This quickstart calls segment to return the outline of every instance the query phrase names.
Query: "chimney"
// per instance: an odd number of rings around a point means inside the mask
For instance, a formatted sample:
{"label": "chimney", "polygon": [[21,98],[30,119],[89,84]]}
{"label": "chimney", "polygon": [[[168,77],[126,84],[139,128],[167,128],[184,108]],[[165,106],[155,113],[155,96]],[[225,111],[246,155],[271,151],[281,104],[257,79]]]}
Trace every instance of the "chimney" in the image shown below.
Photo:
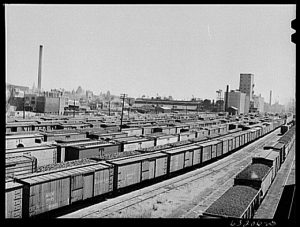
{"label": "chimney", "polygon": [[44,46],[40,45],[39,52],[39,58],[38,73],[38,91],[40,94],[41,90],[41,82],[42,66],[42,55],[43,47]]}
{"label": "chimney", "polygon": [[271,107],[272,94],[272,90],[270,90],[270,97],[269,104]]}
{"label": "chimney", "polygon": [[225,96],[225,113],[227,111],[228,107],[228,95],[229,89],[229,85],[227,85]]}

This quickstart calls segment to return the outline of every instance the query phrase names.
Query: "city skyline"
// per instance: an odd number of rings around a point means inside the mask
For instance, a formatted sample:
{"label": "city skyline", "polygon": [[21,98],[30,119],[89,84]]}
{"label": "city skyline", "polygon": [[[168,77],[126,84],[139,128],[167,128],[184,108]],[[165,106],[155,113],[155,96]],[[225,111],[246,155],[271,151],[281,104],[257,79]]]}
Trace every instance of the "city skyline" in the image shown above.
{"label": "city skyline", "polygon": [[200,98],[216,99],[216,91],[222,89],[224,93],[228,84],[230,90],[238,89],[240,73],[254,73],[255,95],[261,94],[265,100],[269,100],[269,91],[273,92],[273,103],[277,100],[283,104],[295,97],[295,44],[290,42],[290,37],[293,32],[289,24],[295,17],[295,5],[250,5],[246,6],[224,5],[135,5],[95,5],[91,6],[85,5],[5,5],[6,35],[6,82],[31,87],[33,83],[37,86],[38,64],[38,45],[44,45],[42,79],[42,89],[62,88],[71,91],[79,86],[86,90],[90,90],[97,94],[108,91],[115,95],[126,93],[131,97],[152,96],[171,96],[176,99],[190,99],[194,96]]}

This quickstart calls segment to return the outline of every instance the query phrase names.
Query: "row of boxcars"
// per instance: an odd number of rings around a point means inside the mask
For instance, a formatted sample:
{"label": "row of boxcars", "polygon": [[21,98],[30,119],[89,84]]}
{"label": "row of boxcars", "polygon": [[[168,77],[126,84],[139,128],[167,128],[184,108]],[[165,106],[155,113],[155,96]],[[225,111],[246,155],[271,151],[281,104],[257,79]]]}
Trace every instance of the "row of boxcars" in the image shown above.
{"label": "row of boxcars", "polygon": [[170,144],[170,147],[161,148],[165,145],[160,145],[160,149],[137,154],[132,156],[124,157],[102,161],[90,162],[75,166],[71,166],[63,168],[55,168],[52,170],[17,176],[7,179],[6,186],[6,218],[32,217],[59,208],[70,205],[76,202],[101,196],[105,198],[109,193],[117,193],[123,190],[138,186],[143,186],[148,183],[153,183],[180,173],[180,171],[187,171],[193,168],[198,168],[205,164],[212,162],[225,156],[235,151],[239,148],[251,142],[280,127],[282,120],[275,120],[268,127],[268,131],[261,125],[253,128],[214,138],[208,138],[203,141],[199,138],[197,139],[182,141]]}
{"label": "row of boxcars", "polygon": [[252,163],[235,176],[234,185],[230,188],[208,208],[203,213],[200,217],[203,218],[242,218],[248,219],[253,218],[255,212],[258,208],[266,194],[278,172],[288,153],[295,142],[295,125],[288,132],[281,137],[278,141],[265,145],[263,150],[262,150],[252,158]]}

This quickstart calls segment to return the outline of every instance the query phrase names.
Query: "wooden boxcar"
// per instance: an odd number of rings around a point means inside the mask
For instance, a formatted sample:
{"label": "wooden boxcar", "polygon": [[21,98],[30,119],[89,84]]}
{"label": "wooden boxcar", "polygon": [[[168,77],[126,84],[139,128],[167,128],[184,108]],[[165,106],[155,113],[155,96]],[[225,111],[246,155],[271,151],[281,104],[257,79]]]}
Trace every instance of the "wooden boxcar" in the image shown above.
{"label": "wooden boxcar", "polygon": [[18,156],[6,157],[5,162],[5,176],[8,177],[12,177],[14,176],[28,174],[36,172],[37,168],[37,160],[35,157],[27,155],[21,155],[23,156]]}
{"label": "wooden boxcar", "polygon": [[12,179],[8,179],[10,180],[6,180],[5,185],[5,218],[22,218],[22,208],[23,190],[23,185],[19,183],[15,182],[14,183]]}
{"label": "wooden boxcar", "polygon": [[178,142],[179,138],[178,140],[179,136],[176,134],[171,135],[160,133],[162,134],[151,134],[147,135],[147,138],[151,138],[154,139],[154,144],[155,146],[167,144],[171,143]]}
{"label": "wooden boxcar", "polygon": [[102,195],[111,192],[113,188],[113,169],[111,165],[103,162],[102,163],[90,164],[80,167],[71,167],[69,168],[32,174],[21,177],[16,177],[16,182],[23,184],[23,190],[22,217],[29,217],[62,207],[66,206],[74,202],[90,198],[98,195]]}
{"label": "wooden boxcar", "polygon": [[127,133],[129,137],[130,136],[138,136],[143,135],[143,128],[125,128],[120,131]]}
{"label": "wooden boxcar", "polygon": [[53,141],[57,140],[74,139],[81,139],[86,138],[86,133],[80,133],[75,131],[61,130],[57,130],[53,131],[40,133],[44,135],[44,141]]}
{"label": "wooden boxcar", "polygon": [[168,154],[168,157],[169,169],[168,173],[173,173],[175,172],[191,166],[193,165],[194,150],[196,150],[195,159],[195,166],[200,160],[200,150],[198,146],[190,145],[192,146],[182,146],[180,147],[163,150],[160,152]]}
{"label": "wooden boxcar", "polygon": [[38,167],[43,165],[52,164],[57,162],[57,147],[53,145],[40,145],[42,146],[28,147],[12,149],[7,149],[6,152],[6,157],[18,156],[23,155],[29,155],[34,156],[37,160],[37,165]]}
{"label": "wooden boxcar", "polygon": [[179,139],[177,140],[182,141],[191,139],[196,138],[196,132],[188,131],[190,132],[184,132],[177,134],[179,135]]}
{"label": "wooden boxcar", "polygon": [[132,151],[140,149],[154,146],[154,139],[148,138],[139,137],[135,136],[130,136],[132,137],[115,138],[117,139],[111,140],[121,144],[121,151]]}
{"label": "wooden boxcar", "polygon": [[[217,146],[218,144],[222,144],[222,142],[217,140],[213,140],[213,141],[202,142],[198,144],[197,145],[201,147],[202,153],[202,163],[209,161],[217,157]],[[219,149],[222,149],[222,146],[218,145]]]}
{"label": "wooden boxcar", "polygon": [[153,152],[155,153],[147,154],[137,155],[130,157],[120,158],[107,161],[106,162],[114,165],[114,190],[116,191],[120,189],[125,188],[129,186],[135,185],[143,181],[149,180],[160,177],[166,176],[168,167],[167,163],[167,155],[159,152]]}
{"label": "wooden boxcar", "polygon": [[65,148],[65,161],[77,160],[79,159],[97,157],[108,154],[116,154],[120,152],[121,152],[121,144],[116,143],[112,143],[101,141],[90,141],[92,142],[78,144],[76,145],[69,146]]}
{"label": "wooden boxcar", "polygon": [[6,145],[6,149],[9,149],[21,147],[30,147],[38,145],[44,141],[44,139],[43,135],[39,134],[16,134],[14,135],[6,135],[5,138]]}

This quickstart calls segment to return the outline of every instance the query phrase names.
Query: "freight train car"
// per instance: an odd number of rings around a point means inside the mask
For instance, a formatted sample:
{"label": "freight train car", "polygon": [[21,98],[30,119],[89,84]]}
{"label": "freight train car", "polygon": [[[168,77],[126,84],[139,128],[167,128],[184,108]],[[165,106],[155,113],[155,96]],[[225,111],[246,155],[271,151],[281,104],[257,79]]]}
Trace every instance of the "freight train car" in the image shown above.
{"label": "freight train car", "polygon": [[261,188],[261,198],[263,198],[268,190],[271,184],[272,180],[273,167],[270,167],[266,165],[262,164],[258,164],[254,163],[256,164],[251,164],[249,165],[243,170],[239,173],[238,173],[234,179],[234,185],[243,185],[252,187],[256,189],[256,190],[260,190]]}
{"label": "freight train car", "polygon": [[24,197],[23,196],[23,185],[19,183],[13,182],[13,180],[11,179],[6,179],[5,186],[5,218],[22,218],[22,202]]}
{"label": "freight train car", "polygon": [[255,212],[258,208],[260,204],[260,189],[258,190],[248,186],[242,185],[235,185],[227,190],[224,194],[208,207],[203,213],[200,217],[204,219],[213,218],[236,218],[251,219],[254,215]]}
{"label": "freight train car", "polygon": [[74,139],[82,139],[86,138],[86,133],[80,133],[75,131],[63,130],[56,130],[54,131],[49,131],[41,133],[43,136],[44,134],[44,141],[53,141],[57,140]]}
{"label": "freight train car", "polygon": [[273,141],[273,142],[266,144],[263,149],[268,150],[269,150],[269,149],[274,151],[279,152],[280,162],[281,163],[283,163],[285,159],[285,149],[284,151],[285,145],[282,143],[280,143],[276,141]]}
{"label": "freight train car", "polygon": [[30,217],[71,204],[75,202],[83,200],[100,195],[103,195],[113,191],[113,186],[112,188],[113,171],[112,166],[103,162],[104,163],[90,164],[78,168],[73,167],[69,168],[32,174],[21,177],[15,177],[16,182],[23,185],[22,213],[22,217]]}
{"label": "freight train car", "polygon": [[44,136],[40,134],[34,133],[36,134],[24,134],[6,135],[5,137],[6,149],[10,149],[22,147],[30,147],[38,145],[44,141]]}
{"label": "freight train car", "polygon": [[169,169],[168,173],[172,174],[173,173],[186,168],[192,166],[193,164],[194,151],[196,152],[195,157],[197,160],[194,161],[195,165],[196,164],[200,163],[200,155],[200,150],[199,146],[181,146],[183,147],[172,148],[160,151],[163,153],[167,154],[168,156]]}
{"label": "freight train car", "polygon": [[22,156],[18,156],[6,157],[5,162],[5,176],[8,177],[12,177],[14,176],[27,174],[36,172],[37,168],[37,160],[35,157],[27,155],[20,155]]}
{"label": "freight train car", "polygon": [[37,160],[37,165],[38,167],[43,165],[52,164],[57,162],[57,147],[52,145],[41,145],[43,146],[28,147],[12,149],[7,149],[6,152],[6,157],[10,157],[24,155],[29,155],[34,156]]}
{"label": "freight train car", "polygon": [[167,155],[159,152],[155,152],[150,154],[138,155],[128,158],[127,157],[106,161],[114,166],[114,191],[118,191],[121,189],[138,184],[138,183],[156,178],[162,177],[167,175],[167,170],[168,164],[167,159]]}
{"label": "freight train car", "polygon": [[79,159],[96,157],[100,157],[104,155],[111,154],[116,154],[120,152],[121,152],[121,144],[117,143],[112,143],[101,141],[93,141],[88,143],[69,146],[65,148],[65,161],[77,160]]}

